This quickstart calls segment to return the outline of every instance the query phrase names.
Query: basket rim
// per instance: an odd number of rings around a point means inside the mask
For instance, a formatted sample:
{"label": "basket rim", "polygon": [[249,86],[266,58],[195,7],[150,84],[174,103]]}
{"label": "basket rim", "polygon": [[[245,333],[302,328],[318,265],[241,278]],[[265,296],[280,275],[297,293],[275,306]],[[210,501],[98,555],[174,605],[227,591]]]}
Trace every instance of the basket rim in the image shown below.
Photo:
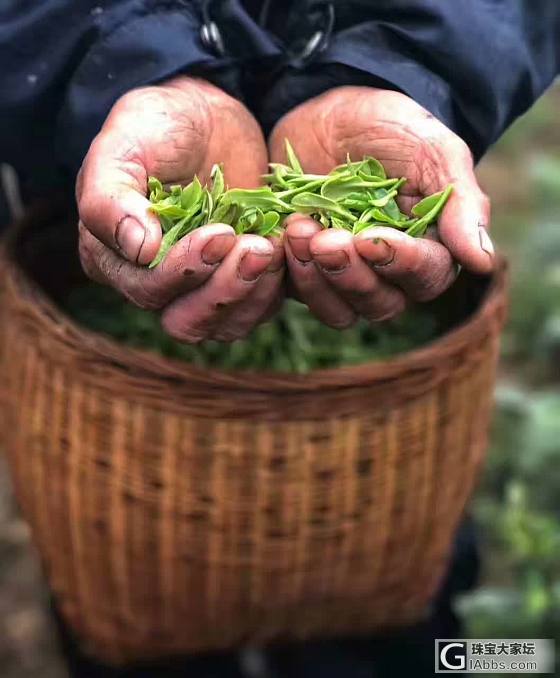
{"label": "basket rim", "polygon": [[494,326],[499,332],[505,314],[508,267],[507,261],[503,255],[496,256],[496,265],[478,308],[462,323],[421,347],[386,360],[316,370],[305,374],[275,371],[227,370],[209,367],[199,367],[175,358],[163,356],[149,350],[127,346],[110,337],[82,327],[63,311],[41,286],[24,271],[16,255],[16,248],[32,225],[38,211],[32,208],[24,218],[7,229],[0,242],[0,256],[4,264],[0,280],[4,287],[11,287],[29,307],[37,318],[41,319],[59,335],[63,333],[83,352],[111,363],[116,368],[139,371],[145,376],[172,382],[176,385],[198,383],[207,385],[211,383],[223,389],[261,393],[301,393],[326,388],[354,387],[393,380],[400,376],[433,370],[437,363],[461,352],[474,339],[488,333],[488,326]]}

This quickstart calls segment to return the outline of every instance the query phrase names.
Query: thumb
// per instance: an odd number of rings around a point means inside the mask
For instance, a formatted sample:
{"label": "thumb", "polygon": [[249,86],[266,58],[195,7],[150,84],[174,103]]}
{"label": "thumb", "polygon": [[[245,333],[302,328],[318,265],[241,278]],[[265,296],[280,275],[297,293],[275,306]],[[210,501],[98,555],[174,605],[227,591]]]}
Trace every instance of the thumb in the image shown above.
{"label": "thumb", "polygon": [[114,133],[102,131],[92,143],[78,176],[76,188],[76,195],[80,219],[88,230],[101,242],[120,253],[131,262],[143,265],[147,264],[156,256],[162,237],[160,222],[156,215],[149,211],[150,201],[146,198],[148,174],[140,159],[121,137]]}
{"label": "thumb", "polygon": [[495,258],[493,245],[488,232],[490,221],[490,201],[480,188],[477,181],[473,170],[469,168],[464,170],[454,184],[454,189],[440,217],[438,230],[441,241],[448,249],[457,262],[473,273],[486,274],[493,270]]}

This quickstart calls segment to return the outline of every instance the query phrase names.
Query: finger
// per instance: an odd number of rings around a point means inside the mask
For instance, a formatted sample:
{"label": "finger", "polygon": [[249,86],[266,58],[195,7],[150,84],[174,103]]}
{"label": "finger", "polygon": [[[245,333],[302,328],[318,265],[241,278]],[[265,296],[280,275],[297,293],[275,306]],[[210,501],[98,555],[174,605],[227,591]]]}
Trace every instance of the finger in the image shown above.
{"label": "finger", "polygon": [[106,246],[119,252],[128,260],[134,263],[147,264],[155,257],[161,241],[162,231],[158,217],[149,211],[150,203],[146,197],[147,187],[147,173],[136,151],[128,145],[125,137],[108,129],[101,132],[92,143],[79,174],[76,191],[76,196],[80,218],[90,232]]}
{"label": "finger", "polygon": [[405,309],[406,301],[402,292],[392,285],[380,278],[365,262],[356,251],[352,234],[342,230],[327,230],[314,235],[310,247],[314,260],[330,284],[357,314],[373,323],[395,317]]}
{"label": "finger", "polygon": [[387,281],[404,290],[409,297],[416,301],[429,301],[441,295],[455,280],[458,269],[448,249],[440,243],[432,239],[414,238],[395,229],[384,227],[376,227],[364,231],[355,237],[355,246],[358,253],[373,266],[377,274]]}
{"label": "finger", "polygon": [[274,249],[272,244],[264,238],[251,235],[244,235],[238,237],[235,245],[212,276],[204,286],[172,302],[162,313],[162,325],[169,335],[186,343],[197,343],[210,336],[223,318],[238,304],[250,295],[260,281],[262,275],[272,262]]}
{"label": "finger", "polygon": [[320,225],[311,218],[298,215],[299,219],[293,218],[287,227],[285,234],[286,261],[295,295],[300,301],[307,305],[311,312],[322,322],[331,327],[340,329],[348,327],[355,323],[356,315],[352,309],[336,292],[314,264],[310,249],[310,241],[321,229]]}
{"label": "finger", "polygon": [[83,268],[88,276],[99,283],[111,286],[117,290],[130,301],[139,307],[153,310],[162,308],[179,295],[202,285],[214,272],[235,245],[235,233],[229,225],[215,224],[198,229],[178,242],[170,251],[161,264],[153,269],[138,266],[127,261],[96,238],[81,222],[80,225],[79,252]]}
{"label": "finger", "polygon": [[224,314],[214,332],[212,338],[218,341],[231,342],[245,337],[256,327],[267,320],[278,311],[281,303],[285,268],[284,263],[284,247],[281,241],[277,240],[274,244],[274,252],[270,263],[257,285],[248,296]]}
{"label": "finger", "polygon": [[490,202],[479,186],[474,173],[469,155],[467,160],[458,156],[455,169],[450,180],[454,185],[454,189],[439,219],[438,229],[441,240],[458,262],[473,273],[484,274],[491,272],[495,262],[494,248],[487,231],[490,223]]}

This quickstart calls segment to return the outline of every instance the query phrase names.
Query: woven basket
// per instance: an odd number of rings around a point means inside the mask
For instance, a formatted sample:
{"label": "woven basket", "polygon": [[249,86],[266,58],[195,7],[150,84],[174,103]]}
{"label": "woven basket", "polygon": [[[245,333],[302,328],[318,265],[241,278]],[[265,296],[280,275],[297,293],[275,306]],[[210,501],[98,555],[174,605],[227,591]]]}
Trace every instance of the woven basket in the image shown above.
{"label": "woven basket", "polygon": [[77,327],[50,299],[57,290],[74,282],[74,243],[61,244],[61,215],[35,215],[13,232],[4,250],[1,272],[2,308],[0,339],[5,442],[17,495],[33,533],[61,613],[90,652],[112,663],[233,647],[241,644],[365,632],[413,622],[423,617],[445,570],[453,539],[484,456],[505,297],[504,265],[491,281],[469,279],[469,294],[479,302],[463,324],[427,347],[386,363],[317,372],[308,376],[229,373],[200,369],[121,346]]}

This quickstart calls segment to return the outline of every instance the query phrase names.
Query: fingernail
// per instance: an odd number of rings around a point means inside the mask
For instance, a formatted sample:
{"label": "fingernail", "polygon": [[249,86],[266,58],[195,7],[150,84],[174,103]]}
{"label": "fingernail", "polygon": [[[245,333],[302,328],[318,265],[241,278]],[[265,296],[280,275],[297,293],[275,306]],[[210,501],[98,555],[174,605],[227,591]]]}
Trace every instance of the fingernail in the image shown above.
{"label": "fingernail", "polygon": [[254,282],[263,274],[272,256],[272,253],[258,250],[250,250],[242,258],[239,265],[239,274],[242,280],[249,282]]}
{"label": "fingernail", "polygon": [[290,245],[290,248],[295,258],[301,263],[305,264],[310,262],[312,258],[309,247],[310,238],[304,237],[299,237],[288,236],[288,240]]}
{"label": "fingernail", "polygon": [[374,238],[367,241],[367,257],[370,262],[376,266],[386,266],[393,262],[395,257],[395,251],[391,245],[381,238]]}
{"label": "fingernail", "polygon": [[134,217],[126,216],[118,223],[115,235],[115,239],[118,246],[129,261],[137,262],[146,236],[146,229]]}
{"label": "fingernail", "polygon": [[487,231],[484,226],[479,226],[479,233],[480,245],[483,250],[493,259],[495,252],[493,244]]}
{"label": "fingernail", "polygon": [[202,259],[206,264],[211,265],[221,262],[233,247],[234,235],[229,233],[214,236],[203,248],[201,254]]}
{"label": "fingernail", "polygon": [[332,252],[316,254],[314,257],[322,269],[328,272],[339,272],[347,268],[349,261],[348,255],[343,251],[335,251],[337,252]]}

